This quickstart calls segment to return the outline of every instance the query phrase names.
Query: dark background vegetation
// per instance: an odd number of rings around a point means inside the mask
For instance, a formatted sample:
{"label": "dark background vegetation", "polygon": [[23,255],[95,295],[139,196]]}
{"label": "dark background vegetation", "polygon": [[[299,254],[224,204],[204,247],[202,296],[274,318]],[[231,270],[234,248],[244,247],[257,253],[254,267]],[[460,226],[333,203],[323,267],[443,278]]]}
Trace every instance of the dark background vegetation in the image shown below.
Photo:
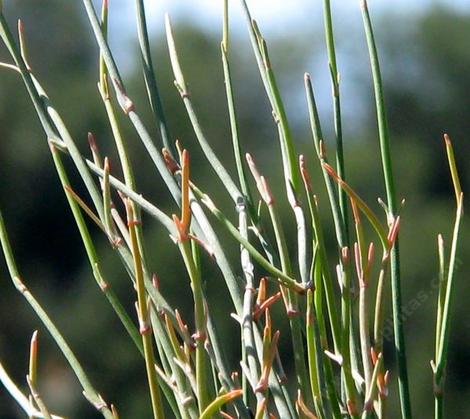
{"label": "dark background vegetation", "polygon": [[[403,294],[413,407],[417,418],[432,417],[432,380],[429,362],[433,358],[436,291],[431,285],[437,271],[436,236],[441,231],[449,240],[454,212],[454,202],[441,137],[447,131],[453,138],[464,189],[469,189],[470,123],[470,16],[435,7],[413,16],[377,16],[376,24],[383,69],[399,196],[407,199],[402,214]],[[55,173],[44,136],[18,75],[2,68],[0,82],[0,202],[24,279],[58,324],[106,400],[114,402],[123,417],[150,417],[143,364],[94,282],[79,237]],[[5,12],[13,27],[18,16],[25,22],[30,64],[62,114],[83,153],[88,154],[86,132],[93,131],[104,153],[116,160],[110,134],[96,88],[97,52],[81,3],[50,0],[38,3],[31,1],[5,3]],[[15,292],[2,263],[0,274],[0,360],[24,389],[30,335],[37,327],[40,332],[40,389],[54,412],[76,418],[97,417],[81,397],[77,383],[54,345],[22,297]],[[369,67],[361,27],[350,26],[338,28],[339,66],[345,80],[345,131],[347,171],[351,183],[377,210],[376,198],[383,195]],[[181,59],[204,127],[213,146],[234,173],[219,53],[219,33],[178,20],[175,28]],[[305,153],[311,165],[315,164],[302,88],[304,71],[311,71],[317,91],[329,92],[322,28],[318,27],[268,37],[271,54],[288,107],[298,150]],[[276,133],[245,34],[235,36],[232,60],[242,140],[272,184],[282,185]],[[467,260],[470,255],[469,222],[465,218],[462,234],[447,380],[447,417],[465,417],[470,393],[470,331],[468,298],[470,291]],[[164,39],[160,36],[153,41],[159,83],[174,140],[178,137],[193,153],[193,178],[214,196],[225,196],[201,156],[171,78]],[[147,242],[153,269],[160,275],[163,293],[190,318],[188,281],[166,234],[148,218],[144,218]],[[133,130],[126,126],[140,189],[163,209],[177,211]],[[134,297],[125,273],[101,236],[95,233],[108,278],[131,311]],[[158,142],[159,138],[147,108],[141,73],[127,64],[129,92]],[[221,301],[227,300],[222,279],[213,267],[207,265],[207,292]],[[0,387],[0,419],[22,417],[19,411],[4,390]],[[224,325],[228,352],[235,362],[238,346],[235,324]],[[331,139],[332,121],[327,94],[320,97],[323,122]],[[135,44],[121,43],[127,50],[119,53],[129,63],[139,61]],[[390,340],[388,362],[396,379]],[[286,209],[286,227],[294,226]],[[2,60],[9,61],[5,49],[0,49]],[[282,189],[274,187],[282,203]],[[317,177],[313,180],[318,189],[322,181]],[[395,399],[396,387],[393,383],[391,397]],[[290,350],[285,341],[286,359]],[[217,198],[223,206],[227,198]],[[288,240],[293,243],[292,228]]]}

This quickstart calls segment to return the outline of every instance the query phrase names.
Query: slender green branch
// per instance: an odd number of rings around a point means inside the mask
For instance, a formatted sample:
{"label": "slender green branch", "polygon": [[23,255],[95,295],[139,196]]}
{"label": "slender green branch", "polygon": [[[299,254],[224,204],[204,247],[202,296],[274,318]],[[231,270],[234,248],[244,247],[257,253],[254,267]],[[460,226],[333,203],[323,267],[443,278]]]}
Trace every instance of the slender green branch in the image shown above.
{"label": "slender green branch", "polygon": [[208,383],[208,378],[206,372],[206,356],[204,347],[204,343],[206,339],[206,319],[204,299],[201,282],[200,273],[196,268],[190,249],[190,243],[186,241],[178,244],[185,263],[185,265],[191,280],[191,288],[193,292],[194,300],[195,323],[196,327],[195,337],[196,343],[196,374],[197,396],[200,414],[204,411],[209,404]]}
{"label": "slender green branch", "polygon": [[247,23],[249,35],[253,50],[258,66],[260,75],[267,95],[272,107],[275,120],[281,134],[279,137],[283,164],[285,182],[286,182],[287,193],[290,193],[290,187],[292,187],[296,195],[300,192],[300,181],[297,163],[296,155],[285,109],[271,64],[268,55],[267,45],[262,36],[256,23],[252,18],[246,0],[240,0],[241,7]]}
{"label": "slender green branch", "polygon": [[[0,381],[8,392],[16,401],[21,408],[28,416],[29,418],[48,419],[41,412],[37,410],[31,402],[21,391],[16,384],[12,380],[3,366],[0,362]],[[65,418],[55,415],[51,415],[52,419],[63,419]]]}
{"label": "slender green branch", "polygon": [[[372,72],[376,104],[377,117],[381,155],[387,199],[388,212],[390,217],[395,217],[397,209],[393,173],[392,166],[388,125],[385,107],[382,81],[378,55],[371,21],[366,0],[361,0],[361,7],[368,47]],[[395,350],[398,367],[398,377],[401,411],[403,419],[410,419],[412,415],[408,380],[407,363],[402,316],[401,317],[402,304],[400,270],[399,244],[397,239],[391,253],[392,310],[393,308]]]}
{"label": "slender green branch", "polygon": [[[231,73],[228,56],[229,52],[229,38],[228,15],[228,0],[224,0],[223,34],[223,37],[221,45],[221,51],[223,67],[225,85],[228,109],[232,136],[232,142],[239,181],[241,189],[248,203],[249,210],[253,208],[251,195],[246,177],[245,167],[243,161],[239,133],[236,111],[232,84]],[[252,219],[254,214],[250,214]]]}
{"label": "slender green branch", "polygon": [[107,419],[114,419],[113,414],[107,404],[93,386],[87,375],[73,352],[57,328],[42,307],[22,281],[14,258],[10,243],[5,226],[2,214],[0,212],[0,240],[5,258],[12,281],[17,290],[20,292],[30,305],[51,335],[71,367],[79,381],[84,391],[84,395],[89,402]]}
{"label": "slender green branch", "polygon": [[[248,250],[251,255],[260,265],[263,268],[273,275],[280,283],[288,288],[300,293],[305,292],[307,288],[312,285],[307,283],[308,287],[305,287],[294,279],[284,273],[273,265],[258,252],[252,244],[241,236],[237,229],[214,204],[207,195],[199,191],[197,193],[202,199],[202,201],[210,211],[228,230],[235,239]],[[195,190],[194,186],[192,190]]]}
{"label": "slender green branch", "polygon": [[152,329],[150,319],[149,306],[145,288],[142,261],[138,244],[137,234],[135,226],[136,220],[130,200],[126,203],[127,217],[132,251],[134,262],[135,282],[138,300],[137,305],[139,324],[139,330],[142,338],[147,376],[154,418],[157,419],[164,418],[164,413],[161,399],[160,390],[155,367],[155,359],[154,350],[152,342]]}
{"label": "slender green branch", "polygon": [[[345,379],[347,397],[350,402],[351,413],[354,417],[357,398],[352,375],[349,346],[340,340],[345,338],[345,332],[340,336],[340,328],[335,306],[335,301],[333,297],[332,280],[328,267],[328,261],[316,199],[313,195],[311,181],[305,165],[305,161],[302,155],[300,158],[300,167],[303,180],[307,195],[315,241],[315,248],[317,252],[313,265],[315,280],[315,311],[317,316],[321,347],[324,351],[328,349],[327,337],[324,317],[322,300],[324,291],[326,292],[326,297],[331,330],[336,354],[341,354],[343,361],[342,365]],[[334,389],[334,385],[331,381],[332,377],[331,368],[331,360],[325,356],[323,362],[327,384],[328,393],[334,414],[338,414],[337,399]],[[349,327],[349,322],[344,325]],[[343,288],[342,293],[346,292]]]}
{"label": "slender green branch", "polygon": [[[463,193],[461,188],[452,145],[450,138],[446,135],[445,140],[448,159],[456,200],[456,213],[449,258],[447,275],[443,272],[443,268],[440,269],[441,274],[446,279],[440,282],[439,298],[438,305],[438,314],[436,330],[436,359],[431,364],[433,368],[434,376],[435,414],[435,419],[442,419],[444,410],[443,405],[444,383],[450,333],[451,310],[452,306],[455,286],[455,275],[457,260],[457,252],[463,214]],[[441,266],[443,265],[444,256],[442,243],[440,252]],[[444,296],[442,302],[442,295],[446,295]]]}
{"label": "slender green branch", "polygon": [[[341,113],[340,88],[340,75],[337,66],[334,35],[330,0],[323,0],[323,9],[325,33],[331,78],[332,86],[334,113],[334,117],[336,140],[336,161],[338,173],[342,179],[346,179],[345,172],[343,145],[343,135]],[[349,237],[349,227],[347,205],[346,194],[341,188],[338,192],[339,204],[341,211],[343,233],[347,241]],[[349,243],[344,244],[349,246]]]}
{"label": "slender green branch", "polygon": [[156,79],[149,40],[144,2],[143,0],[135,0],[137,28],[145,83],[147,88],[147,93],[162,140],[163,145],[174,157],[175,153],[174,146],[169,131]]}
{"label": "slender green branch", "polygon": [[343,227],[342,229],[341,212],[335,191],[333,179],[331,179],[323,165],[324,163],[328,163],[327,157],[324,148],[324,139],[319,117],[310,75],[306,73],[304,77],[307,101],[308,105],[311,128],[314,146],[322,167],[322,172],[329,199],[331,212],[332,212],[338,246],[341,249],[347,246],[347,240]]}
{"label": "slender green branch", "polygon": [[54,146],[51,142],[50,147],[51,152],[58,175],[64,189],[68,202],[73,214],[83,242],[93,274],[98,285],[106,297],[121,321],[126,330],[132,339],[138,349],[142,354],[142,345],[137,331],[132,321],[110,286],[104,279],[102,274],[98,257],[95,247],[87,226],[77,203],[68,190],[70,184],[59,154]]}
{"label": "slender green branch", "polygon": [[225,167],[216,155],[207,140],[204,132],[201,126],[194,108],[180,65],[174,41],[170,19],[167,14],[165,21],[168,45],[173,72],[175,79],[175,84],[180,94],[187,111],[190,120],[200,146],[216,174],[232,198],[234,202],[238,202],[244,199]]}

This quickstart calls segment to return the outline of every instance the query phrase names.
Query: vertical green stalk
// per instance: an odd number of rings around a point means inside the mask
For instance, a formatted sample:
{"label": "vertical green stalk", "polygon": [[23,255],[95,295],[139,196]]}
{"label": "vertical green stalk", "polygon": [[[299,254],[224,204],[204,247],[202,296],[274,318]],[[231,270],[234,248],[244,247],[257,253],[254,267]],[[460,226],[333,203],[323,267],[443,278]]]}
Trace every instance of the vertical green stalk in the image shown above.
{"label": "vertical green stalk", "polygon": [[168,128],[168,126],[164,112],[156,79],[154,67],[152,60],[149,38],[147,28],[144,0],[135,0],[137,26],[139,43],[143,70],[147,93],[149,100],[162,140],[163,146],[174,156],[174,148]]}
{"label": "vertical green stalk", "polygon": [[[368,47],[374,87],[382,164],[387,198],[387,202],[389,217],[395,217],[397,210],[391,157],[389,132],[384,100],[383,88],[378,55],[371,21],[366,0],[361,0],[361,7]],[[403,419],[410,419],[412,415],[408,379],[407,364],[403,326],[401,314],[402,308],[400,269],[399,244],[397,238],[391,252],[391,268],[392,302],[395,346],[395,350],[398,367],[398,377],[401,411]]]}
{"label": "vertical green stalk", "polygon": [[324,353],[329,349],[327,332],[323,306],[324,294],[324,282],[322,279],[324,268],[320,259],[319,258],[314,270],[315,287],[314,300],[315,311],[318,322],[318,326],[321,350],[320,353],[320,362],[322,363],[324,372],[326,388],[326,393],[328,397],[332,417],[336,419],[343,418],[340,409],[340,403],[335,386],[333,369],[331,359]]}
{"label": "vertical green stalk", "polygon": [[369,270],[374,248],[371,242],[369,249],[369,255],[367,252],[362,224],[356,203],[352,201],[353,210],[357,240],[354,246],[354,253],[359,286],[359,322],[360,344],[361,353],[363,368],[363,376],[365,383],[365,393],[368,394],[371,384],[372,371],[373,369],[371,359],[368,315],[369,317],[368,301]]}
{"label": "vertical green stalk", "polygon": [[191,288],[193,293],[194,301],[196,336],[196,374],[197,394],[199,410],[201,414],[210,402],[208,391],[208,380],[206,366],[206,356],[204,347],[204,343],[206,339],[206,320],[200,272],[197,270],[192,256],[190,243],[187,241],[179,242],[179,247],[184,260],[185,265],[191,280]]}
{"label": "vertical green stalk", "polygon": [[[297,294],[291,290],[287,290],[287,314],[289,318],[294,356],[295,370],[298,385],[304,399],[309,407],[313,406],[313,402],[311,394],[308,390],[308,376],[305,361],[304,347],[302,338],[301,321]],[[250,157],[249,161],[251,170],[257,182],[259,191],[268,208],[269,213],[280,257],[282,273],[292,277],[292,269],[283,228],[274,205],[274,199],[271,194],[269,187],[263,176],[259,176],[253,161]]]}
{"label": "vertical green stalk", "polygon": [[316,333],[314,308],[313,291],[309,290],[307,292],[306,326],[306,338],[307,344],[308,364],[310,380],[310,386],[314,404],[317,414],[321,415],[323,411],[322,397],[320,383],[321,385],[318,368],[319,363],[317,361],[317,356],[319,349],[316,344],[318,340],[318,336],[315,336]]}
{"label": "vertical green stalk", "polygon": [[163,407],[161,400],[160,390],[155,367],[155,358],[152,340],[152,329],[150,321],[149,303],[145,289],[143,267],[137,239],[136,224],[136,219],[129,199],[126,203],[127,216],[134,264],[135,278],[135,284],[138,299],[137,304],[139,323],[139,329],[142,339],[144,350],[144,355],[153,412],[154,419],[164,419]]}
{"label": "vertical green stalk", "polygon": [[250,206],[252,206],[252,201],[250,192],[246,177],[245,167],[242,156],[237,119],[235,104],[234,100],[230,66],[229,63],[229,29],[228,0],[224,0],[223,33],[221,47],[221,51],[225,84],[227,101],[232,137],[232,141],[238,176],[241,189]]}
{"label": "vertical green stalk", "polygon": [[[336,51],[330,0],[323,0],[323,6],[324,28],[332,87],[335,135],[336,141],[336,167],[339,175],[342,179],[346,180],[343,145],[343,135],[341,111],[340,82],[340,74],[337,65]],[[341,263],[343,274],[343,289],[341,294],[342,308],[342,353],[346,361],[350,366],[350,350],[349,337],[351,330],[350,322],[352,317],[351,290],[350,276],[350,265],[343,266],[343,258],[341,258]],[[345,241],[340,243],[341,252],[345,247],[350,248],[349,235],[349,225],[346,193],[338,185],[338,202],[341,215],[341,223],[342,237]]]}
{"label": "vertical green stalk", "polygon": [[[242,330],[242,345],[246,359],[246,365],[248,366],[251,376],[251,381],[256,383],[259,379],[259,371],[253,332],[253,302],[255,293],[254,274],[254,270],[249,253],[246,249],[241,246],[241,263],[246,283],[243,305]],[[239,225],[240,233],[244,238],[248,240],[248,233],[247,216],[245,211],[239,213]],[[244,401],[248,405],[248,394],[245,382],[244,385]],[[263,397],[262,393],[256,393],[256,398],[258,403],[262,401]]]}
{"label": "vertical green stalk", "polygon": [[163,320],[156,314],[156,310],[152,310],[150,317],[160,361],[167,376],[168,377],[174,378],[174,383],[169,390],[171,394],[167,394],[167,386],[162,383],[161,387],[169,404],[173,411],[174,416],[182,419],[188,419],[197,415],[197,408],[188,382],[188,378],[174,360],[175,358],[175,353],[171,345],[169,334],[162,326]]}
{"label": "vertical green stalk", "polygon": [[[248,224],[247,209],[253,209],[252,201],[250,192],[246,178],[245,169],[242,156],[236,112],[233,94],[231,75],[228,57],[229,51],[229,17],[228,0],[224,0],[222,34],[221,51],[229,117],[231,129],[233,149],[240,186],[245,199],[243,203],[237,203],[237,209],[239,216],[239,230],[241,235],[248,241]],[[254,272],[249,252],[242,245],[240,248],[240,256],[242,268],[246,283],[243,301],[243,315],[241,324],[242,330],[242,346],[243,360],[249,368],[252,382],[258,382],[259,378],[259,371],[253,332],[253,302],[255,293]],[[243,375],[243,399],[246,405],[249,401],[247,384],[245,375]],[[256,397],[258,404],[264,396],[260,393],[256,393]],[[250,214],[252,219],[254,214]]]}
{"label": "vertical green stalk", "polygon": [[275,121],[278,125],[279,133],[280,145],[284,170],[284,176],[286,184],[286,191],[289,196],[292,189],[296,198],[300,192],[300,183],[297,160],[292,135],[287,116],[269,56],[266,42],[260,33],[255,22],[253,22],[263,60],[264,70],[266,74],[267,84],[273,99],[273,109]]}
{"label": "vertical green stalk", "polygon": [[[340,177],[345,180],[346,179],[344,162],[343,141],[340,93],[340,76],[337,65],[332,18],[330,0],[324,0],[323,4],[324,24],[327,49],[332,86],[334,111],[334,119],[336,139],[336,156],[337,170]],[[349,235],[349,227],[347,205],[346,194],[340,187],[338,190],[339,206],[341,210],[342,222],[344,236],[348,241]],[[348,245],[347,241],[343,247]]]}
{"label": "vertical green stalk", "polygon": [[347,239],[342,224],[341,211],[338,202],[338,198],[334,191],[335,190],[334,183],[322,165],[328,161],[324,148],[324,139],[316,104],[315,97],[310,75],[307,72],[304,77],[306,96],[308,105],[310,122],[314,146],[318,157],[322,166],[322,173],[327,191],[334,223],[335,227],[336,238],[338,243],[338,247],[341,249],[347,245]]}
{"label": "vertical green stalk", "polygon": [[[434,377],[435,419],[442,419],[444,416],[443,397],[444,391],[445,371],[447,360],[450,331],[451,310],[453,301],[455,282],[455,275],[457,259],[457,251],[463,213],[463,193],[461,188],[452,145],[449,137],[445,135],[446,150],[456,198],[456,213],[454,226],[447,274],[445,280],[440,283],[438,307],[438,322],[436,328],[436,361],[431,363],[433,369]],[[441,274],[444,278],[445,274],[442,267],[444,258],[443,249],[443,245],[440,245]],[[442,303],[442,294],[446,295]]]}
{"label": "vertical green stalk", "polygon": [[[328,304],[328,293],[332,293],[331,285],[332,279],[328,267],[328,259],[316,199],[313,195],[312,187],[309,175],[306,168],[304,157],[300,156],[300,169],[307,195],[316,247],[318,254],[314,266],[315,290],[314,299],[321,345],[323,351],[328,350],[328,344],[324,316],[322,299],[325,291],[327,295],[327,306]],[[357,396],[352,375],[349,351],[345,353],[342,352],[344,344],[340,348],[339,338],[339,321],[335,312],[330,310],[328,305],[328,312],[330,320],[330,327],[336,354],[341,354],[343,358],[342,368],[345,380],[346,394],[352,408],[356,407],[356,402]],[[339,415],[338,401],[334,387],[331,360],[323,354],[321,354],[321,361],[323,365],[328,394],[334,415]],[[354,418],[355,411],[351,412]],[[346,264],[345,259],[342,264]]]}
{"label": "vertical green stalk", "polygon": [[196,348],[196,379],[199,413],[203,412],[210,402],[206,362],[206,357],[204,345],[207,339],[206,326],[206,315],[205,300],[202,288],[201,272],[198,268],[193,256],[189,234],[188,236],[191,220],[189,187],[190,181],[190,167],[189,154],[187,150],[183,150],[181,156],[181,186],[182,192],[181,211],[182,215],[180,220],[176,215],[173,215],[173,219],[178,231],[177,242],[185,264],[190,280],[194,301],[195,325],[196,330],[194,336]]}
{"label": "vertical green stalk", "polygon": [[[103,55],[101,52],[99,60],[100,64],[99,82],[98,86],[105,108],[109,123],[110,124],[124,177],[125,184],[130,188],[134,190],[136,189],[135,179],[130,161],[127,145],[121,133],[122,131],[116,117],[109,93],[108,86],[108,75]],[[146,261],[142,225],[136,222],[136,233],[138,245],[144,268],[146,271]],[[103,36],[107,37],[107,21],[108,13],[107,2],[104,1],[102,11],[102,28]],[[130,205],[133,206],[133,213],[137,220],[141,219],[140,209],[131,201]]]}
{"label": "vertical green stalk", "polygon": [[167,14],[165,17],[165,24],[169,53],[175,81],[175,85],[180,94],[197,139],[204,154],[215,172],[230,195],[234,202],[239,202],[239,200],[244,199],[238,188],[235,184],[225,167],[219,159],[208,142],[202,127],[195,111],[187,86],[179,61],[174,40],[170,18]]}

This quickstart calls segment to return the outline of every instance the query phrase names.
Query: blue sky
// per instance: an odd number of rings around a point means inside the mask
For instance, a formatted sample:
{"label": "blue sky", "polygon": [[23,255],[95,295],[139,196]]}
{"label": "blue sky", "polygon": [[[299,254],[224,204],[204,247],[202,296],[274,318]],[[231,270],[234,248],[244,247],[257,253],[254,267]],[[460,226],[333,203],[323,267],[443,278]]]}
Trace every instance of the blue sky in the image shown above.
{"label": "blue sky", "polygon": [[[278,29],[287,25],[306,23],[321,11],[321,0],[252,0],[248,3],[253,16],[268,30],[274,26]],[[155,27],[163,14],[168,12],[175,17],[184,15],[188,18],[199,21],[204,24],[217,23],[221,14],[222,0],[198,0],[194,1],[188,0],[145,0],[149,21]],[[399,14],[417,13],[435,5],[443,5],[465,11],[470,11],[470,0],[369,0],[369,7],[374,14],[386,11],[392,11]],[[356,19],[359,14],[359,0],[331,0],[333,10],[338,17]],[[235,28],[240,27],[243,21],[238,4],[238,0],[231,0],[232,5],[232,19]]]}
{"label": "blue sky", "polygon": [[[318,18],[321,13],[321,0],[248,0],[248,4],[254,18],[258,20],[263,30],[286,30],[293,25],[309,24],[312,20]],[[151,30],[157,30],[163,26],[163,17],[166,11],[175,19],[184,17],[200,23],[207,28],[218,29],[221,16],[223,0],[145,0],[148,22]],[[470,0],[369,0],[369,8],[373,14],[391,11],[397,14],[419,13],[434,5],[442,5],[462,11],[470,12]],[[359,5],[359,0],[331,0],[333,11],[337,19],[360,20]],[[115,15],[119,26],[126,24],[134,13],[134,2],[126,0],[113,0],[109,3],[114,11],[118,11]],[[241,14],[238,0],[230,0],[231,5],[231,18],[233,27],[237,30],[243,29],[243,18]]]}
{"label": "blue sky", "polygon": [[[319,28],[322,24],[322,0],[247,0],[253,18],[257,20],[264,35],[274,34],[281,35],[288,32],[293,33],[292,29],[303,31],[309,27]],[[183,19],[198,23],[205,30],[219,33],[221,29],[222,0],[144,0],[147,14],[148,25],[151,33],[162,31],[164,26],[164,15],[167,11],[171,16],[173,21]],[[470,0],[368,0],[369,7],[373,19],[383,13],[392,13],[396,16],[420,13],[433,6],[440,5],[466,13],[470,13]],[[134,24],[134,2],[127,0],[111,0],[111,45],[119,44],[122,49],[124,38],[123,28]],[[335,25],[338,29],[344,21],[345,27],[362,23],[359,6],[359,0],[331,0]],[[228,0],[231,7],[230,11],[231,29],[236,35],[246,31],[244,19],[240,9],[239,0]],[[121,52],[117,48],[116,52],[119,56]],[[96,0],[97,5],[102,0]]]}
{"label": "blue sky", "polygon": [[[310,28],[322,29],[322,0],[247,0],[253,17],[257,20],[261,30],[268,40],[280,35],[296,33],[301,34]],[[200,25],[202,29],[220,34],[223,0],[145,0],[148,24],[152,33],[161,32],[164,26],[164,15],[167,11],[171,16],[176,28],[178,19],[189,20]],[[403,16],[422,13],[434,6],[444,6],[465,13],[470,13],[470,0],[367,0],[374,21],[379,21],[378,17],[384,13],[392,13],[395,19]],[[121,28],[128,28],[131,21],[134,25],[134,2],[126,0],[110,0],[112,17],[111,40],[119,61],[125,70],[133,66],[126,51],[129,46],[122,37],[125,32]],[[336,29],[363,26],[358,0],[331,0],[335,25]],[[329,73],[325,71],[315,71],[317,78],[316,82],[320,108],[330,109]],[[239,4],[239,0],[229,0],[231,7],[231,28],[235,35],[246,36],[246,26]],[[354,98],[359,95],[355,90],[353,77],[346,72],[342,78],[343,93],[347,97]],[[360,102],[349,103],[348,100],[343,100],[346,110],[353,109],[355,114],[361,113]],[[303,87],[299,86],[299,97],[303,95]],[[339,50],[340,61],[344,58]],[[312,71],[311,67],[305,70]]]}

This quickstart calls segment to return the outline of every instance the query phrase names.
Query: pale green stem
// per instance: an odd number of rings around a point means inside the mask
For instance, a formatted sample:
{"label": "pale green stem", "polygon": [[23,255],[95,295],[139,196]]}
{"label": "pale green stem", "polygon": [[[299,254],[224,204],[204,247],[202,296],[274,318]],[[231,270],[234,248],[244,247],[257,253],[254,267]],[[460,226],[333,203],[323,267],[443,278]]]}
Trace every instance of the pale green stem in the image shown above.
{"label": "pale green stem", "polygon": [[96,281],[121,321],[123,325],[135,344],[139,351],[143,354],[143,350],[139,335],[132,321],[112,289],[109,283],[105,281],[102,275],[98,257],[95,247],[90,235],[88,228],[77,203],[66,189],[66,187],[71,187],[60,157],[55,146],[51,144],[50,149],[58,175],[65,192],[67,200],[71,209],[85,248],[92,271]]}
{"label": "pale green stem", "polygon": [[[28,418],[41,419],[47,419],[44,414],[37,410],[30,401],[21,391],[16,384],[12,380],[3,366],[0,362],[0,381],[8,392],[16,401],[21,408],[28,416]],[[55,415],[51,415],[52,419],[63,419],[65,418]]]}
{"label": "pale green stem", "polygon": [[142,337],[146,370],[154,419],[164,419],[164,412],[161,399],[159,383],[157,377],[154,350],[152,339],[152,329],[150,321],[150,316],[147,295],[145,288],[142,261],[138,245],[137,233],[135,226],[136,221],[132,206],[133,205],[127,204],[129,232],[134,263],[135,283],[138,299],[137,304],[139,324],[139,330]]}
{"label": "pale green stem", "polygon": [[[308,382],[307,369],[305,363],[305,356],[301,328],[301,319],[299,311],[300,310],[296,294],[290,290],[287,290],[288,305],[287,307],[291,332],[292,343],[295,367],[295,372],[297,381],[297,385],[300,389],[304,399],[309,406],[313,406],[313,402],[311,394],[308,390]],[[281,262],[282,270],[287,276],[292,276],[292,270],[287,247],[287,244],[282,227],[272,201],[267,203],[270,216],[277,244]]]}
{"label": "pale green stem", "polygon": [[[361,0],[361,7],[369,52],[371,66],[373,78],[379,135],[382,162],[387,198],[388,212],[390,217],[395,217],[397,209],[393,175],[391,157],[389,132],[384,100],[382,81],[377,50],[370,17],[366,0]],[[398,365],[398,377],[401,411],[403,419],[411,419],[412,415],[408,380],[407,363],[403,325],[401,314],[402,306],[400,271],[399,244],[397,239],[391,252],[391,272],[392,294],[392,304],[394,324],[395,351]]]}
{"label": "pale green stem", "polygon": [[183,257],[186,268],[190,277],[191,287],[193,293],[194,301],[196,336],[196,373],[197,395],[199,410],[201,414],[209,404],[208,384],[208,380],[206,368],[206,356],[204,347],[204,343],[206,339],[206,321],[205,306],[200,274],[195,265],[191,250],[190,244],[187,239],[178,243],[180,251]]}
{"label": "pale green stem", "polygon": [[9,272],[14,285],[27,301],[51,335],[67,360],[79,381],[84,391],[84,395],[89,402],[107,419],[113,419],[114,417],[111,411],[104,400],[94,388],[78,360],[65,340],[62,335],[38,302],[21,280],[16,264],[6,230],[2,214],[0,212],[0,239],[3,251],[8,267]]}
{"label": "pale green stem", "polygon": [[439,345],[434,370],[434,379],[435,409],[436,419],[443,419],[443,410],[444,374],[447,360],[450,330],[451,309],[453,301],[455,282],[456,258],[463,211],[463,193],[461,193],[457,204],[457,208],[450,253],[449,267],[446,281],[446,285],[444,305],[442,311],[442,317],[440,329]]}
{"label": "pale green stem", "polygon": [[139,41],[144,77],[146,85],[148,98],[161,136],[163,145],[173,156],[175,155],[173,142],[171,140],[171,136],[169,132],[161,100],[152,60],[151,51],[147,27],[144,0],[135,0],[136,12],[136,17]]}
{"label": "pale green stem", "polygon": [[214,152],[207,140],[196,113],[181,69],[174,41],[170,20],[168,14],[165,21],[168,45],[173,72],[175,79],[175,84],[181,96],[197,139],[202,150],[205,156],[211,165],[214,171],[232,198],[234,202],[238,202],[244,198],[224,166]]}

